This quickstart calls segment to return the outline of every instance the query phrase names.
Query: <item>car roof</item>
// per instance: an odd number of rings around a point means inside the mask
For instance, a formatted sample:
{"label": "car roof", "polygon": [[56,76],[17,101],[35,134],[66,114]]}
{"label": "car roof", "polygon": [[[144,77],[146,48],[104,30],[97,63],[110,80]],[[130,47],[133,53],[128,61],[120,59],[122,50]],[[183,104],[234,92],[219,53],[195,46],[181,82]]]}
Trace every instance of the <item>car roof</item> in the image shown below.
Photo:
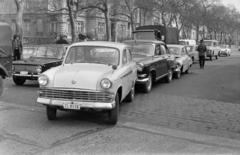
{"label": "car roof", "polygon": [[185,45],[173,44],[167,44],[168,47],[180,47],[178,48],[187,47]]}
{"label": "car roof", "polygon": [[157,43],[166,44],[162,41],[156,40],[126,40],[122,43],[132,43],[136,42],[140,43],[138,42],[143,43],[152,43],[159,44]]}
{"label": "car roof", "polygon": [[73,43],[73,44],[69,46],[73,47],[71,46],[102,46],[107,47],[118,48],[122,49],[122,48],[126,47],[126,45],[122,43],[115,42],[105,41],[83,41],[85,42],[81,42]]}

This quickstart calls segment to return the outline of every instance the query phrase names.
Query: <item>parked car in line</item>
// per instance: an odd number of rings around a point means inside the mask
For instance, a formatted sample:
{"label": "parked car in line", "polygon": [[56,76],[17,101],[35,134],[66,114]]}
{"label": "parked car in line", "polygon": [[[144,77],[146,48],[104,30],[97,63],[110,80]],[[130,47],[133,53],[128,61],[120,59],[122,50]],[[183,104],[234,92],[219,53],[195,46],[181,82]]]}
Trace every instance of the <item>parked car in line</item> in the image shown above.
{"label": "parked car in line", "polygon": [[[177,61],[179,65],[178,65],[181,72],[179,73],[188,73],[191,66],[192,66],[193,62],[191,58],[189,56],[187,51],[186,46],[182,45],[179,45],[169,44],[168,47],[170,53],[174,55],[175,55],[176,59],[176,61]],[[180,75],[182,74],[178,75],[178,76],[182,76]]]}
{"label": "parked car in line", "polygon": [[187,45],[196,46],[196,41],[192,39],[180,39],[179,42],[180,45]]}
{"label": "parked car in line", "polygon": [[2,22],[0,22],[0,96],[2,95],[3,91],[3,80],[11,74],[12,64],[12,46],[11,41],[12,33],[11,26],[9,24]]}
{"label": "parked car in line", "polygon": [[137,62],[138,71],[138,75],[137,84],[139,84],[143,86],[143,91],[147,93],[151,91],[153,82],[154,82],[160,79],[165,78],[166,82],[171,82],[173,76],[174,62],[174,56],[172,61],[169,60],[171,59],[170,55],[167,55],[168,53],[167,47],[165,43],[161,41],[141,40],[129,40],[123,42],[133,48],[132,49],[133,60]]}
{"label": "parked car in line", "polygon": [[45,71],[53,67],[54,67],[58,66],[62,64],[62,60],[64,56],[66,49],[67,45],[53,44],[49,44],[47,45],[31,45],[25,46],[23,47],[22,58],[21,60],[15,61],[13,62],[12,71],[12,76],[13,80],[16,85],[22,85],[24,84],[26,80],[37,80],[40,74]]}
{"label": "parked car in line", "polygon": [[231,54],[231,48],[230,50],[229,45],[222,45],[218,55],[221,56],[230,56]]}
{"label": "parked car in line", "polygon": [[214,59],[218,59],[218,55],[220,50],[219,43],[217,40],[204,40],[204,44],[207,46],[207,50],[206,57],[208,57],[211,61],[213,56],[214,57],[216,58]]}
{"label": "parked car in line", "polygon": [[193,63],[196,62],[200,61],[199,60],[199,55],[197,50],[195,49],[197,49],[197,45],[188,45],[186,46],[187,52],[188,54],[191,59],[192,59]]}
{"label": "parked car in line", "polygon": [[56,119],[57,110],[81,110],[88,109],[103,110],[108,113],[108,123],[113,124],[117,124],[119,113],[119,105],[124,99],[129,102],[133,101],[135,93],[135,84],[137,77],[137,69],[136,64],[132,59],[131,53],[127,45],[121,43],[94,41],[75,43],[69,46],[62,65],[48,70],[41,75],[38,80],[40,86],[39,95],[36,102],[47,106],[46,107],[47,119],[52,120]]}

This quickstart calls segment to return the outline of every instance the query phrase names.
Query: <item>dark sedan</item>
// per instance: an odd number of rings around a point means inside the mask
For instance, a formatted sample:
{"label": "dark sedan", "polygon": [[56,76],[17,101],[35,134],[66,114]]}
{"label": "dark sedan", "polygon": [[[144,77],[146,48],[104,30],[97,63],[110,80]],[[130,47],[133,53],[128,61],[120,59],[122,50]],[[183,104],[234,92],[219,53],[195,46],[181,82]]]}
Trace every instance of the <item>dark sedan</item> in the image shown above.
{"label": "dark sedan", "polygon": [[130,40],[123,43],[125,43],[132,47],[132,51],[133,59],[137,62],[138,70],[138,78],[136,82],[138,82],[135,84],[141,84],[143,87],[143,91],[147,93],[151,91],[153,82],[154,82],[160,79],[165,78],[166,82],[170,82],[172,80],[173,72],[171,61],[167,60],[169,59],[167,47],[164,42],[159,41],[141,40]]}
{"label": "dark sedan", "polygon": [[22,58],[21,60],[13,62],[12,72],[12,76],[13,80],[16,85],[22,85],[24,84],[26,80],[37,80],[39,75],[43,72],[53,67],[54,67],[58,66],[62,64],[62,60],[66,50],[67,45],[62,45],[52,44],[50,45],[35,45],[27,46],[23,47]]}

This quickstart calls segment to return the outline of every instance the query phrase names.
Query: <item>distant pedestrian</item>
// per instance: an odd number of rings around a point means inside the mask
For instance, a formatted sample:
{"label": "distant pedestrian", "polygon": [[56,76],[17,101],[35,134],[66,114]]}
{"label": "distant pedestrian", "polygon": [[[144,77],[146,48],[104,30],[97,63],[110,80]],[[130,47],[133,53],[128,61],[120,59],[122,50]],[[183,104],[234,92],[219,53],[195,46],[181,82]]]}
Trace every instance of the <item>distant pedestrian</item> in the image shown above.
{"label": "distant pedestrian", "polygon": [[56,42],[56,44],[69,44],[69,42],[67,40],[67,36],[65,35],[60,35],[60,37]]}
{"label": "distant pedestrian", "polygon": [[207,50],[206,46],[203,42],[203,40],[200,40],[200,43],[198,47],[197,46],[197,50],[199,55],[199,60],[200,68],[203,69],[204,69],[205,63],[205,57]]}
{"label": "distant pedestrian", "polygon": [[14,60],[20,60],[21,58],[22,44],[21,39],[20,41],[20,36],[16,34],[15,34],[12,41],[13,54]]}

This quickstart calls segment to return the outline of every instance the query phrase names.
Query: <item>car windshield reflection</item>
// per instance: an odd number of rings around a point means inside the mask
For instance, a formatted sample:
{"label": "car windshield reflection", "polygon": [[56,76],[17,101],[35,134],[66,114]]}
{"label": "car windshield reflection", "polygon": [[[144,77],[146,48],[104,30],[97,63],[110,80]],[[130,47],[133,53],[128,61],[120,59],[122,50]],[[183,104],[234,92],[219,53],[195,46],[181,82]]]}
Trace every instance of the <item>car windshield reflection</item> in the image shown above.
{"label": "car windshield reflection", "polygon": [[169,49],[170,54],[177,55],[181,55],[181,49],[177,47],[168,47]]}
{"label": "car windshield reflection", "polygon": [[64,53],[64,49],[63,48],[55,47],[46,47],[42,46],[44,47],[27,47],[23,48],[23,52],[22,55],[23,59],[36,58],[45,58],[60,59],[62,58]]}
{"label": "car windshield reflection", "polygon": [[79,63],[94,63],[112,65],[118,65],[119,63],[119,52],[117,49],[108,47],[86,46],[74,46],[69,49],[65,62],[66,64]]}
{"label": "car windshield reflection", "polygon": [[130,45],[132,46],[132,55],[135,56],[139,55],[146,56],[153,56],[154,54],[154,45],[152,44],[140,43],[142,44],[134,44]]}

